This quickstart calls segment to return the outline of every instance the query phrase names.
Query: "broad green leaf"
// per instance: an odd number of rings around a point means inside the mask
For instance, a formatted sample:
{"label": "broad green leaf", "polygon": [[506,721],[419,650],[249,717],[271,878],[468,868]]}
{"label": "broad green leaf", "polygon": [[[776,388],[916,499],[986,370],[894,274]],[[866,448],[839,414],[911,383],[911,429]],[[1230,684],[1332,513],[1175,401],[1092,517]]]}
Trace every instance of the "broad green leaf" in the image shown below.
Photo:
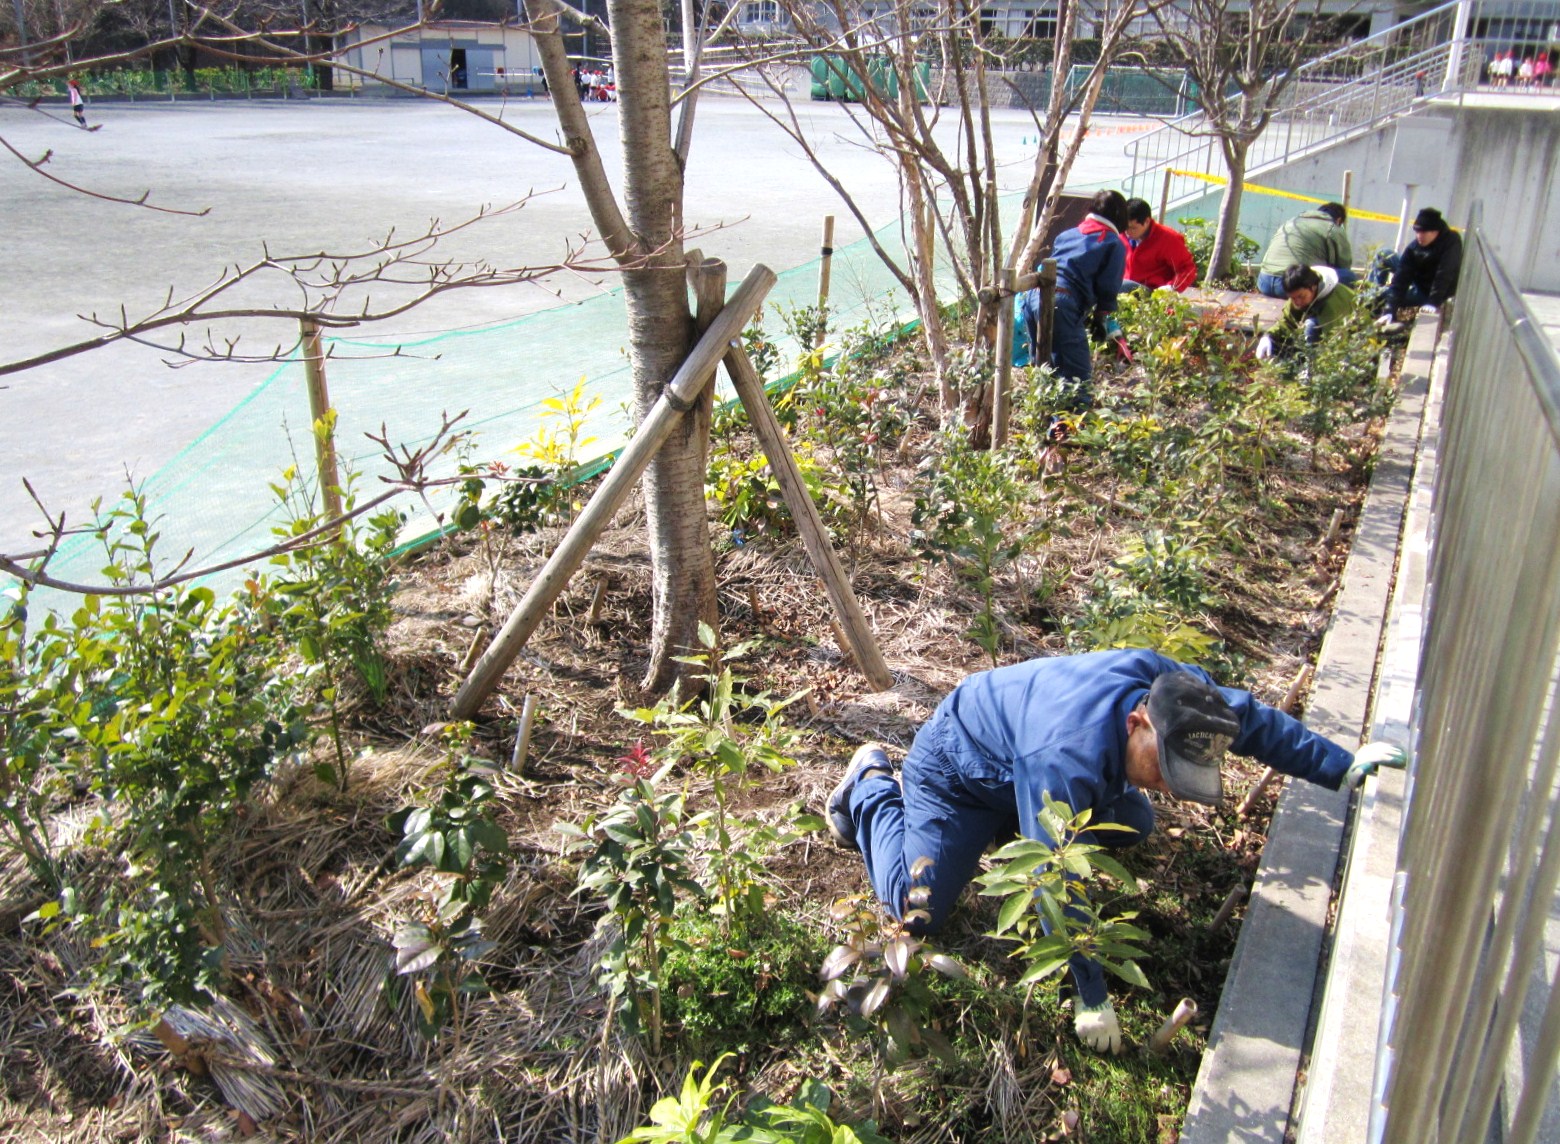
{"label": "broad green leaf", "polygon": [[863,998],[860,1009],[861,1015],[865,1018],[870,1018],[889,998],[891,987],[888,979],[879,977],[874,981]]}
{"label": "broad green leaf", "polygon": [[996,934],[1001,935],[1014,928],[1030,907],[1031,899],[1027,893],[1018,893],[1011,896],[1003,903],[999,913]]}
{"label": "broad green leaf", "polygon": [[911,956],[918,943],[908,937],[897,937],[885,946],[883,956],[884,963],[896,980],[903,980],[907,975]]}
{"label": "broad green leaf", "polygon": [[961,963],[949,955],[940,952],[928,955],[925,959],[926,965],[947,977],[962,980],[968,979],[968,971]]}

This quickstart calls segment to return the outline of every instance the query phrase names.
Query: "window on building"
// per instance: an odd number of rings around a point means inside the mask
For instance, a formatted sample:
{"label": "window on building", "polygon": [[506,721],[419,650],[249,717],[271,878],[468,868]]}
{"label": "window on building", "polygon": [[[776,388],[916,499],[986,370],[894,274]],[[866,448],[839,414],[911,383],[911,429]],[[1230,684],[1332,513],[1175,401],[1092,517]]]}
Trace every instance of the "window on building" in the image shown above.
{"label": "window on building", "polygon": [[746,0],[738,22],[745,24],[771,24],[778,23],[780,14],[777,0]]}

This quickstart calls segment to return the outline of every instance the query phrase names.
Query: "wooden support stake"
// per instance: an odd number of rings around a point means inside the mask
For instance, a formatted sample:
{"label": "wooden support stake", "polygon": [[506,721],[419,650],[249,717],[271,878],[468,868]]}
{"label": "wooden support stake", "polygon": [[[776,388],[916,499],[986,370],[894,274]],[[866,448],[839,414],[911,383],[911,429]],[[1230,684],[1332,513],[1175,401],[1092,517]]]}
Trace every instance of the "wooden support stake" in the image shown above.
{"label": "wooden support stake", "polygon": [[1216,933],[1228,923],[1238,905],[1243,901],[1248,892],[1244,884],[1235,886],[1229,893],[1207,929],[1210,934]]}
{"label": "wooden support stake", "polygon": [[740,343],[734,343],[725,356],[726,370],[747,413],[750,424],[768,460],[811,561],[838,616],[851,652],[870,685],[877,691],[888,690],[894,682],[817,512],[784,434],[770,406],[757,372]]}
{"label": "wooden support stake", "polygon": [[1314,673],[1314,668],[1309,662],[1301,667],[1286,693],[1278,709],[1286,714],[1292,715],[1296,709],[1301,696],[1309,684]]}
{"label": "wooden support stake", "polygon": [[1021,294],[1040,285],[1042,280],[1042,273],[1037,270],[1020,274],[1016,274],[1010,287],[999,282],[997,285],[982,287],[977,292],[977,300],[985,304],[992,304],[1011,296]]}
{"label": "wooden support stake", "polygon": [[1037,345],[1034,352],[1034,361],[1037,366],[1050,363],[1053,339],[1055,298],[1057,283],[1057,268],[1055,260],[1047,258],[1041,263],[1039,286],[1041,293],[1041,304],[1039,317]]}
{"label": "wooden support stake", "polygon": [[515,744],[512,755],[510,769],[517,776],[524,776],[529,753],[530,741],[538,702],[537,695],[527,694],[523,702],[521,715],[517,727]]}
{"label": "wooden support stake", "polygon": [[1280,777],[1280,773],[1269,766],[1248,792],[1237,810],[1237,818],[1243,818],[1249,814],[1271,784]]}
{"label": "wooden support stake", "polygon": [[[724,307],[727,281],[727,268],[724,262],[716,258],[704,258],[701,253],[687,268],[688,283],[694,295],[695,335],[701,337],[709,329]],[[690,414],[695,419],[691,425],[706,452],[698,471],[708,472],[709,431],[713,422],[715,365],[711,364],[708,376]]]}
{"label": "wooden support stake", "polygon": [[1350,205],[1352,192],[1352,182],[1353,174],[1352,170],[1344,170],[1342,178],[1342,193],[1341,204],[1347,212]]}
{"label": "wooden support stake", "polygon": [[827,214],[824,218],[819,278],[818,306],[819,318],[814,348],[822,347],[826,338],[827,328],[826,310],[830,289],[834,236],[835,216]]}
{"label": "wooden support stake", "polygon": [[1323,539],[1322,545],[1325,550],[1340,538],[1344,515],[1342,508],[1334,511]]}
{"label": "wooden support stake", "polygon": [[1171,1041],[1179,1030],[1192,1020],[1198,1013],[1196,1002],[1189,998],[1182,998],[1170,1015],[1150,1039],[1147,1050],[1154,1055],[1162,1055],[1168,1048]]}
{"label": "wooden support stake", "polygon": [[597,579],[586,621],[587,626],[595,626],[600,623],[600,617],[606,594],[608,589],[609,581],[605,575]]}
{"label": "wooden support stake", "polygon": [[478,629],[474,634],[466,652],[461,661],[458,668],[460,672],[467,672],[476,661],[486,644],[486,629]]}
{"label": "wooden support stake", "polygon": [[830,617],[829,622],[831,630],[835,638],[836,644],[845,659],[850,662],[855,662],[850,643],[844,630],[837,619]]}
{"label": "wooden support stake", "polygon": [[740,335],[777,279],[772,269],[756,264],[707,332],[701,337],[639,426],[632,438],[452,701],[451,710],[455,719],[467,719],[475,714],[548,611],[637,482],[658,449],[695,402],[718,362],[731,345],[740,346]]}
{"label": "wooden support stake", "polygon": [[995,352],[996,356],[996,372],[993,400],[993,446],[1000,447],[1005,445],[1008,439],[1011,404],[1012,364],[1016,301],[1014,286],[1017,271],[1010,266],[1002,271],[1003,298],[999,302]]}
{"label": "wooden support stake", "polygon": [[[1311,678],[1314,671],[1313,666],[1308,663],[1303,665],[1292,682],[1277,710],[1292,714]],[[1237,818],[1243,818],[1250,813],[1272,782],[1280,776],[1280,772],[1268,766],[1237,809]]]}
{"label": "wooden support stake", "polygon": [[334,430],[324,368],[324,361],[318,324],[311,318],[300,318],[300,329],[310,410],[311,428],[315,443],[318,482],[321,490],[325,515],[329,519],[340,517],[343,512],[340,475],[334,441]]}
{"label": "wooden support stake", "polygon": [[1172,175],[1171,169],[1167,168],[1164,175],[1158,215],[1157,220],[1162,224],[1166,222]]}

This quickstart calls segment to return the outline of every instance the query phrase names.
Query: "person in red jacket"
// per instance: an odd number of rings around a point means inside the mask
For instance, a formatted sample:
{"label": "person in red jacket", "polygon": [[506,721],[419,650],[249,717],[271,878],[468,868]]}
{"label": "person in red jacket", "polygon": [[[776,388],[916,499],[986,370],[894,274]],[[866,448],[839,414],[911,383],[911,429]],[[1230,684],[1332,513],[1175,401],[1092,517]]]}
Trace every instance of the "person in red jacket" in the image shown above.
{"label": "person in red jacket", "polygon": [[1195,284],[1199,273],[1183,236],[1178,231],[1152,221],[1150,205],[1140,197],[1127,200],[1127,223],[1122,237],[1128,247],[1124,290],[1139,288],[1149,290],[1167,287],[1177,292],[1183,292]]}

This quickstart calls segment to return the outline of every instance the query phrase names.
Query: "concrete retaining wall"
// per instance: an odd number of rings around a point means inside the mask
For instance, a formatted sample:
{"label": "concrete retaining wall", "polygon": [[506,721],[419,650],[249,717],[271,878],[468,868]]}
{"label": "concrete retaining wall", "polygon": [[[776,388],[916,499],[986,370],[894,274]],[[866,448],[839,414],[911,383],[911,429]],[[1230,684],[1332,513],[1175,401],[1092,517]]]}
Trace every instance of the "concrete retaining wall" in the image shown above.
{"label": "concrete retaining wall", "polygon": [[[1223,1144],[1228,1141],[1283,1141],[1290,1132],[1297,1085],[1308,1046],[1328,931],[1328,919],[1350,805],[1350,793],[1289,780],[1280,798],[1180,1138],[1183,1144]],[[1333,615],[1318,658],[1316,683],[1307,708],[1306,725],[1352,748],[1364,735],[1398,559],[1400,534],[1420,437],[1427,379],[1404,373],[1398,402],[1389,421]],[[1428,350],[1435,330],[1426,323],[1415,331],[1413,344]],[[1340,1135],[1329,1139],[1360,1139],[1359,1135]]]}

